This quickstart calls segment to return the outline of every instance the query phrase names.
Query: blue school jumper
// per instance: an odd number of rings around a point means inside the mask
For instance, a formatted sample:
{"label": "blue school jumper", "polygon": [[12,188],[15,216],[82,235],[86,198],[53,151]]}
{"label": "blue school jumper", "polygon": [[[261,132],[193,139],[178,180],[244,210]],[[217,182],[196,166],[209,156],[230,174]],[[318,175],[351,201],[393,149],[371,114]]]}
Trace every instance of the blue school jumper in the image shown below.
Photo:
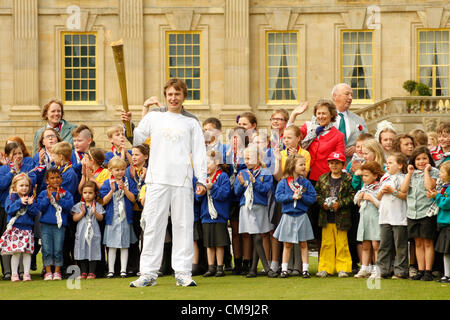
{"label": "blue school jumper", "polygon": [[[286,179],[282,179],[278,184],[275,194],[275,201],[282,203],[282,213],[287,214],[294,216],[299,216],[307,212],[309,207],[316,201],[316,192],[310,181],[300,176],[294,182],[292,176]],[[301,199],[297,200],[295,207],[294,206],[294,198],[293,200],[294,190],[299,186],[303,187],[303,191]]]}
{"label": "blue school jumper", "polygon": [[17,193],[12,193],[6,198],[5,205],[5,210],[7,214],[7,224],[14,217],[21,208],[25,207],[27,210],[26,214],[22,215],[23,216],[18,217],[14,224],[14,227],[21,230],[32,230],[34,223],[34,218],[39,214],[39,210],[35,200],[31,205],[25,204],[27,205],[23,204],[21,199]]}
{"label": "blue school jumper", "polygon": [[[262,169],[260,173],[255,179],[255,181],[253,184],[253,204],[258,204],[266,206],[268,205],[268,198],[267,194],[272,187],[273,181],[273,176],[264,174]],[[244,193],[248,186],[241,185],[239,181],[237,175],[234,184],[234,191],[236,196],[240,197],[240,206],[245,206],[245,198]],[[244,169],[239,171],[238,175],[242,173],[245,182],[250,183],[250,177],[249,179],[248,169]],[[254,170],[251,168],[250,172],[254,175]]]}
{"label": "blue school jumper", "polygon": [[[39,195],[36,201],[39,210],[42,214],[39,222],[53,225],[57,224],[56,214],[56,210],[49,200],[47,196],[47,190],[43,190]],[[67,227],[68,221],[68,217],[74,204],[72,194],[64,190],[65,191],[64,196],[60,198],[57,202],[62,208],[61,216],[62,218],[62,225]],[[54,197],[56,201],[56,192],[52,192],[53,197]]]}

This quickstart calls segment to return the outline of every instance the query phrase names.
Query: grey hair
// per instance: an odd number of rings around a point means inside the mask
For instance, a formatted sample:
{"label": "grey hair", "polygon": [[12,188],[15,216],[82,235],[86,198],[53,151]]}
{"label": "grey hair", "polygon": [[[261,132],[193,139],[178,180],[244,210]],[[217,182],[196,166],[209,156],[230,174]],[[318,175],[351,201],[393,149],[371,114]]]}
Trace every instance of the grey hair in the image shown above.
{"label": "grey hair", "polygon": [[345,85],[351,88],[347,83],[339,83],[337,84],[333,87],[331,92],[331,96],[334,97],[334,96],[338,90],[339,87]]}

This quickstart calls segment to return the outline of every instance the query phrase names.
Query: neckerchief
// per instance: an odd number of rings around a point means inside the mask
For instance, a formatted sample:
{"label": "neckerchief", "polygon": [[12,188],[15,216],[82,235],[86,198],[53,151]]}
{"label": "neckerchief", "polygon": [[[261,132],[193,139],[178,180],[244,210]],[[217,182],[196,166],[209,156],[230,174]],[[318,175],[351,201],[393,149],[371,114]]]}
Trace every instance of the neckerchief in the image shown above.
{"label": "neckerchief", "polygon": [[[294,193],[298,190],[299,190],[300,196],[303,192],[304,187],[299,184],[298,179],[295,182],[292,176],[291,176],[286,179],[289,187]],[[294,208],[296,207],[297,203],[297,199],[294,199]]]}
{"label": "neckerchief", "polygon": [[50,156],[47,150],[45,150],[44,153],[44,163],[45,167],[47,170],[51,168],[52,168],[53,164],[52,166],[52,160],[51,162]]}
{"label": "neckerchief", "polygon": [[93,173],[93,177],[96,178],[97,178],[100,173],[105,169],[101,167],[100,167]]}
{"label": "neckerchief", "polygon": [[140,191],[144,183],[143,174],[144,170],[138,170],[136,167],[135,169],[135,177],[132,179],[136,182],[137,186],[137,190]]}
{"label": "neckerchief", "polygon": [[[433,200],[432,204],[428,207],[426,215],[429,217],[431,217],[437,215],[439,211],[439,207],[437,206],[436,199],[433,199]],[[436,185],[435,190],[439,192],[440,192],[443,196],[449,184],[448,183],[446,184],[443,183],[439,177],[436,182]]]}
{"label": "neckerchief", "polygon": [[69,162],[63,165],[58,167],[59,171],[60,169],[61,174],[62,174],[68,170],[68,169],[72,167],[72,165],[70,161]]}
{"label": "neckerchief", "polygon": [[[14,224],[18,218],[24,215],[27,211],[27,206],[23,207],[21,207],[17,212],[15,216],[12,218],[11,219],[7,225],[5,233],[11,230]],[[12,194],[11,196],[11,201],[12,199]],[[20,199],[20,196],[19,197]]]}
{"label": "neckerchief", "polygon": [[[245,206],[248,210],[252,210],[254,199],[253,187],[253,183],[249,180],[250,181],[246,182],[247,188],[245,192],[244,191],[245,202]],[[255,180],[255,182],[257,178],[261,171],[260,165],[254,169],[250,170],[248,170],[249,174],[252,173]]]}
{"label": "neckerchief", "polygon": [[121,155],[121,154],[118,150],[117,152],[117,148],[113,145],[111,149],[113,153],[114,156],[116,156],[120,157]]}
{"label": "neckerchief", "polygon": [[[211,195],[210,190],[207,190],[208,210],[211,218],[213,219],[217,219],[218,214],[217,211],[214,206],[213,200]],[[205,182],[214,184],[222,172],[219,168],[214,174],[212,180],[208,179],[210,178],[208,176]]]}
{"label": "neckerchief", "polygon": [[55,129],[58,133],[60,133],[64,124],[63,121],[60,121],[56,126],[52,126],[48,124],[47,123],[47,127]]}
{"label": "neckerchief", "polygon": [[89,247],[91,245],[91,241],[93,237],[94,233],[92,223],[92,219],[94,218],[93,209],[96,205],[96,203],[94,200],[90,207],[87,207],[83,199],[82,201],[82,205],[85,206],[86,211],[85,216],[87,223],[87,225],[85,235],[85,239]]}
{"label": "neckerchief", "polygon": [[[56,215],[57,224],[58,228],[61,228],[62,224],[62,217],[61,212],[62,214],[62,208],[56,201],[51,192],[50,194],[50,202],[55,209],[56,211],[55,215]],[[64,197],[65,195],[65,190],[61,188],[58,188],[60,189],[56,192],[60,194],[60,198]]]}
{"label": "neckerchief", "polygon": [[325,127],[321,126],[317,123],[316,117],[313,116],[312,120],[309,126],[307,126],[307,133],[305,137],[302,141],[301,143],[303,149],[307,150],[313,141],[319,136],[328,131],[333,127],[333,123],[331,122],[326,126]]}
{"label": "neckerchief", "polygon": [[80,163],[82,160],[84,156],[85,152],[81,152],[75,151],[75,155],[76,157],[77,163]]}
{"label": "neckerchief", "polygon": [[230,182],[231,186],[233,186],[236,178],[237,172],[238,174],[239,162],[238,164],[239,160],[237,154],[237,138],[235,138],[233,142],[233,150],[232,148],[233,155],[232,160],[233,172],[230,177]]}
{"label": "neckerchief", "polygon": [[[375,181],[375,182],[368,185],[364,184],[361,190],[359,190],[356,194],[354,198],[354,203],[357,204],[359,197],[360,193],[368,193],[372,195],[376,202],[380,202],[377,199],[377,195],[380,185],[379,181]],[[362,200],[360,203],[360,212],[363,211],[369,202],[369,200]]]}
{"label": "neckerchief", "polygon": [[12,161],[8,161],[8,164],[10,168],[10,170],[14,172],[13,174],[15,175],[19,173],[20,173],[20,168],[21,170],[22,163],[19,164],[19,168],[16,168],[14,163]]}
{"label": "neckerchief", "polygon": [[[125,203],[124,196],[124,190],[118,185],[117,184],[118,187],[114,193],[118,205],[119,213],[119,219],[121,223],[126,217]],[[124,176],[122,181],[124,181],[124,185],[128,190],[129,185],[127,177]],[[114,179],[113,175],[112,177],[111,175],[111,179]]]}

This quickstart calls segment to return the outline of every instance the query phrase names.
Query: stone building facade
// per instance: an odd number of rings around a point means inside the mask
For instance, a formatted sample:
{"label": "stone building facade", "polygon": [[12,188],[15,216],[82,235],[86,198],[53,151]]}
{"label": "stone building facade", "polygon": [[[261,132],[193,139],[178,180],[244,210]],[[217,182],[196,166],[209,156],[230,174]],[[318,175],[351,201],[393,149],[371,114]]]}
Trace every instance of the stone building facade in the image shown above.
{"label": "stone building facade", "polygon": [[[39,111],[47,101],[55,97],[64,101],[66,120],[75,124],[85,123],[94,129],[97,146],[110,148],[104,130],[120,121],[121,97],[110,43],[121,38],[124,43],[129,105],[137,122],[144,99],[154,95],[163,99],[163,85],[169,77],[176,76],[189,80],[189,99],[185,107],[203,120],[211,116],[220,117],[225,128],[234,127],[236,115],[244,111],[252,111],[257,114],[260,127],[268,127],[271,111],[280,107],[291,111],[301,100],[313,103],[321,98],[330,98],[333,85],[345,81],[351,83],[356,95],[352,108],[356,110],[365,108],[385,99],[404,96],[403,81],[411,79],[429,83],[435,96],[449,96],[449,61],[450,3],[446,1],[400,0],[394,1],[336,0],[200,0],[0,0],[0,142],[13,135],[22,136],[30,147],[35,130],[43,125]],[[449,99],[443,101],[444,118],[448,117]],[[420,125],[420,117],[411,123]],[[303,118],[311,118],[311,110]],[[402,116],[396,122],[402,124]]]}

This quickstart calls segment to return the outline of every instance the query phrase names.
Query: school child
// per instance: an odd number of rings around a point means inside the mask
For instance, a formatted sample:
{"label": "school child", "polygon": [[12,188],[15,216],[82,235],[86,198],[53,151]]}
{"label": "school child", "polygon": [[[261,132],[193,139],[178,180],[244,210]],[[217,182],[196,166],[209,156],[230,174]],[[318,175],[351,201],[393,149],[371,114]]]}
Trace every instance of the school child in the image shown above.
{"label": "school child", "polygon": [[386,157],[392,152],[393,144],[393,142],[397,133],[391,122],[384,120],[377,124],[377,130],[375,134],[375,139],[379,142],[383,149]]}
{"label": "school child", "polygon": [[125,136],[122,124],[118,124],[109,128],[106,133],[109,140],[112,146],[110,151],[105,154],[105,161],[104,165],[106,166],[111,159],[116,156],[127,162],[127,166],[132,163],[132,159],[131,150],[127,150],[125,146]]}
{"label": "school child", "polygon": [[348,277],[348,273],[352,270],[352,261],[348,246],[347,232],[351,226],[351,216],[350,205],[355,195],[355,192],[351,185],[351,175],[342,171],[344,167],[346,159],[343,153],[333,152],[327,157],[330,172],[321,175],[315,187],[317,195],[317,202],[320,207],[318,226],[322,228],[322,241],[320,251],[317,277],[326,277],[333,274],[337,269],[339,277]]}
{"label": "school child", "polygon": [[437,132],[433,131],[429,131],[428,133],[427,131],[428,141],[427,147],[429,148],[431,155],[432,153],[433,158],[435,161],[439,159],[438,155],[443,152],[439,145],[438,140],[438,136]]}
{"label": "school child", "polygon": [[9,143],[14,142],[18,143],[20,146],[22,150],[23,156],[23,164],[29,165],[30,166],[34,166],[34,161],[24,142],[22,138],[18,136],[10,136],[6,141],[5,146]]}
{"label": "school child", "polygon": [[414,129],[409,132],[409,135],[413,137],[415,147],[422,146],[427,146],[428,148],[428,137],[425,131],[421,129]]}
{"label": "school child", "polygon": [[32,192],[32,184],[31,180],[26,173],[20,173],[14,177],[11,184],[10,193],[5,202],[5,209],[8,216],[7,220],[8,224],[5,231],[0,239],[0,249],[2,255],[11,255],[11,281],[16,282],[20,280],[18,271],[20,258],[22,258],[24,271],[23,277],[23,281],[31,281],[30,271],[31,263],[31,256],[34,251],[34,238],[32,230],[34,223],[34,219],[39,213]]}
{"label": "school child", "polygon": [[54,162],[51,158],[51,151],[53,146],[57,143],[63,141],[59,134],[55,129],[51,128],[46,128],[48,129],[43,130],[41,135],[38,141],[39,148],[39,152],[37,152],[33,157],[35,167],[36,166],[43,165],[48,169],[54,166]]}
{"label": "school child", "polygon": [[[65,235],[65,230],[68,224],[68,215],[74,204],[72,194],[61,187],[63,178],[61,172],[56,168],[51,168],[45,172],[45,179],[47,187],[39,195],[37,199],[38,208],[42,214],[40,221],[41,225],[42,241],[42,252],[43,264],[45,269],[44,280],[62,280],[61,269],[63,265],[63,247]],[[52,275],[52,266],[56,268]]]}
{"label": "school child", "polygon": [[257,131],[257,120],[256,115],[252,112],[244,112],[237,116],[237,117],[236,121],[238,125],[238,126],[242,127],[246,130],[246,134],[248,138],[248,142],[250,143],[253,141],[254,135]]}
{"label": "school child", "polygon": [[230,167],[228,172],[230,180],[231,189],[230,200],[231,199],[229,220],[231,225],[232,233],[232,242],[234,267],[232,274],[236,275],[240,274],[244,275],[248,273],[249,269],[249,262],[250,256],[243,256],[243,241],[242,236],[239,232],[239,225],[240,197],[235,194],[234,189],[234,183],[239,171],[245,169],[246,167],[244,160],[244,151],[245,147],[248,143],[248,138],[245,129],[242,127],[236,126],[228,132],[228,140],[229,146],[227,147],[226,160],[226,164]]}
{"label": "school child", "polygon": [[380,238],[380,242],[376,264],[377,276],[386,277],[390,275],[393,256],[395,254],[393,279],[404,279],[408,277],[408,237],[406,212],[407,208],[406,199],[406,193],[401,192],[400,188],[405,176],[407,165],[407,159],[405,155],[395,151],[388,156],[386,166],[387,172],[380,180],[380,186],[377,197],[380,201],[379,210]]}
{"label": "school child", "polygon": [[407,174],[401,186],[401,191],[407,193],[407,212],[408,234],[409,238],[413,238],[415,243],[416,258],[418,265],[418,273],[411,278],[414,280],[420,280],[429,281],[433,280],[432,271],[434,256],[434,249],[433,240],[436,227],[436,216],[431,217],[427,216],[428,209],[434,201],[426,196],[427,190],[435,188],[439,172],[435,167],[434,161],[426,145],[415,148],[411,156],[410,163],[407,168]]}
{"label": "school child", "polygon": [[106,223],[103,242],[108,248],[108,263],[109,271],[106,278],[114,278],[114,268],[117,250],[120,249],[120,258],[121,262],[120,275],[123,278],[127,277],[126,271],[128,259],[128,249],[131,243],[135,243],[137,239],[132,227],[133,221],[133,211],[132,206],[137,194],[136,184],[133,179],[128,179],[125,175],[127,164],[121,157],[113,157],[108,164],[108,168],[111,173],[111,178],[105,181],[99,192],[101,198],[106,209],[106,213],[105,217]]}
{"label": "school child", "polygon": [[103,167],[105,156],[103,150],[99,148],[93,148],[86,151],[82,160],[82,175],[78,186],[78,190],[81,195],[81,187],[88,181],[92,181],[96,183],[99,190],[104,182],[106,180],[110,177],[110,173],[108,169]]}
{"label": "school child", "polygon": [[393,152],[400,152],[404,154],[407,158],[409,163],[409,160],[415,147],[417,147],[415,145],[414,138],[408,134],[398,134],[395,138],[393,144]]}
{"label": "school child", "polygon": [[[132,147],[132,160],[130,165],[128,166],[125,174],[128,179],[133,179],[136,185],[138,194],[143,186],[145,185],[145,178],[147,170],[149,154],[149,146],[146,144],[142,144],[137,146]],[[130,245],[129,251],[128,268],[128,275],[131,276],[136,275],[139,271],[139,264],[140,256],[139,241]],[[133,226],[134,232],[139,239],[142,231],[140,224],[143,206],[137,201],[133,205]]]}
{"label": "school child", "polygon": [[272,185],[272,175],[266,174],[262,174],[260,155],[256,146],[251,145],[245,149],[244,156],[244,160],[247,168],[240,171],[234,183],[234,191],[236,195],[241,197],[240,202],[239,225],[239,233],[246,233],[250,235],[253,241],[253,259],[251,268],[247,275],[248,278],[256,277],[258,258],[260,259],[266,272],[271,273],[262,244],[262,239],[261,234],[270,231],[270,224],[268,218],[267,195]]}
{"label": "school child", "polygon": [[87,126],[83,124],[73,130],[72,134],[73,140],[73,149],[70,161],[74,170],[77,174],[79,180],[81,179],[82,171],[82,160],[85,154],[90,148],[90,147],[93,142],[93,133],[92,129]]}
{"label": "school child", "polygon": [[75,260],[80,267],[81,271],[81,279],[96,279],[96,263],[101,260],[101,234],[98,222],[102,220],[105,212],[104,208],[96,200],[98,192],[98,188],[96,183],[92,181],[87,181],[80,189],[82,200],[78,203],[74,205],[72,209],[73,219],[77,224],[75,239],[74,256]]}
{"label": "school child", "polygon": [[[5,201],[9,194],[11,184],[14,176],[20,173],[28,173],[31,180],[32,187],[36,184],[37,178],[36,172],[33,169],[33,163],[31,162],[23,163],[23,152],[21,146],[16,142],[10,142],[5,147],[5,154],[7,157],[7,164],[0,167],[0,232],[2,235],[5,231],[7,226],[7,215],[5,209]],[[1,257],[3,278],[5,280],[11,280],[11,255],[5,255]]]}
{"label": "school child", "polygon": [[437,128],[436,133],[437,131],[439,145],[441,149],[441,153],[439,153],[438,158],[436,162],[436,167],[438,168],[445,162],[450,161],[450,122],[447,122],[443,123]]}
{"label": "school child", "polygon": [[372,139],[375,137],[371,134],[367,133],[362,133],[357,137],[355,147],[355,152],[352,157],[352,158],[348,163],[345,170],[353,176],[356,171],[361,167],[364,161],[363,153],[362,152],[362,148],[364,141],[369,140],[367,139]]}
{"label": "school child", "polygon": [[438,280],[438,282],[445,283],[450,283],[450,193],[448,188],[450,184],[450,162],[446,162],[441,165],[439,173],[439,178],[443,184],[440,191],[433,190],[427,191],[429,198],[434,198],[439,209],[437,216],[438,229],[439,233],[435,247],[435,251],[443,254],[444,270],[444,276]]}
{"label": "school child", "polygon": [[357,192],[354,198],[354,203],[360,207],[360,219],[357,232],[357,240],[362,242],[362,255],[361,268],[358,273],[353,277],[358,278],[370,277],[371,271],[372,251],[373,253],[373,266],[376,262],[380,239],[379,214],[379,201],[377,197],[380,185],[379,182],[380,178],[384,175],[384,172],[380,165],[375,161],[367,161],[361,166],[363,186],[362,189]]}
{"label": "school child", "polygon": [[[385,154],[381,144],[374,139],[368,139],[363,142],[362,149],[362,153],[364,162],[371,161],[376,161],[384,170],[385,166]],[[354,172],[352,179],[352,185],[356,192],[361,189],[363,185],[362,176],[361,177],[362,171],[359,169]]]}
{"label": "school child", "polygon": [[202,122],[202,128],[204,132],[206,148],[207,152],[215,151],[215,156],[220,160],[220,164],[226,164],[226,157],[228,145],[222,143],[222,124],[220,120],[214,117],[211,117]]}
{"label": "school child", "polygon": [[[221,277],[225,276],[224,269],[224,247],[230,245],[230,241],[228,232],[227,223],[229,216],[229,204],[231,188],[229,178],[227,174],[223,172],[219,165],[220,160],[216,159],[214,152],[210,152],[207,157],[207,171],[208,175],[206,181],[207,194],[201,196],[195,195],[196,199],[201,201],[201,207],[200,216],[202,228],[203,240],[203,244],[207,249],[208,271],[202,275],[205,277],[210,277],[212,276]],[[214,265],[217,260],[217,267]]]}
{"label": "school child", "polygon": [[277,148],[281,151],[286,149],[284,142],[284,131],[286,127],[287,123],[289,119],[289,114],[287,110],[283,109],[277,109],[273,111],[270,120],[271,129],[270,144],[270,148]]}
{"label": "school child", "polygon": [[284,173],[285,178],[278,183],[275,195],[275,200],[282,203],[282,210],[283,214],[280,222],[274,233],[274,238],[283,243],[283,247],[282,270],[280,276],[282,278],[288,277],[288,265],[293,244],[299,244],[303,263],[302,268],[302,278],[310,278],[307,241],[314,239],[314,236],[311,224],[307,215],[308,207],[316,201],[316,191],[310,182],[305,178],[306,174],[306,159],[301,155],[297,153],[293,153],[287,157]]}

